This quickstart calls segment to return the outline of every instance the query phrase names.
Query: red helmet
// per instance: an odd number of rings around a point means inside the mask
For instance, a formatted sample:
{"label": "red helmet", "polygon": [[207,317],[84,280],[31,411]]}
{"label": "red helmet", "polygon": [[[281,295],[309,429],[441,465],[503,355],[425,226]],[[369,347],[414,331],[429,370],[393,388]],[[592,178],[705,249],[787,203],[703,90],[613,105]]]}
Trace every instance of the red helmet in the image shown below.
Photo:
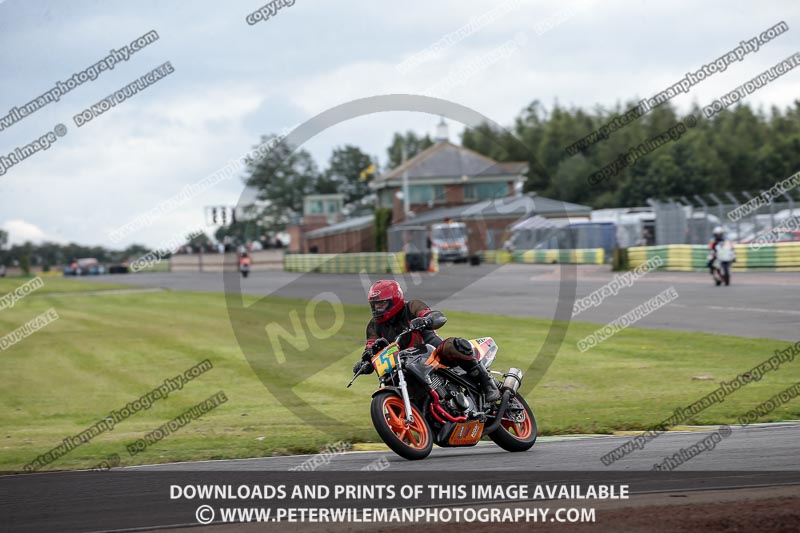
{"label": "red helmet", "polygon": [[379,280],[370,287],[368,298],[372,311],[373,317],[380,323],[386,322],[396,315],[404,306],[404,298],[403,293],[398,283],[392,280]]}

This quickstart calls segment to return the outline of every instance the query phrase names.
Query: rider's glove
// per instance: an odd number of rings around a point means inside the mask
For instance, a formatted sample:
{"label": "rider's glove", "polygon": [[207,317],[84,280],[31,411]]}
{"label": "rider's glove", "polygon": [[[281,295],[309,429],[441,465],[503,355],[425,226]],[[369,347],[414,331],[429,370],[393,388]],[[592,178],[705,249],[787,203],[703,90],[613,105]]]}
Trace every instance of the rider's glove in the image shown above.
{"label": "rider's glove", "polygon": [[353,370],[354,375],[358,373],[365,374],[371,374],[374,370],[372,365],[370,362],[361,360],[355,363]]}
{"label": "rider's glove", "polygon": [[426,317],[418,317],[410,320],[410,325],[412,329],[431,329],[432,323],[430,319]]}
{"label": "rider's glove", "polygon": [[389,345],[389,341],[384,338],[379,338],[373,342],[370,349],[370,356],[378,352],[384,348]]}

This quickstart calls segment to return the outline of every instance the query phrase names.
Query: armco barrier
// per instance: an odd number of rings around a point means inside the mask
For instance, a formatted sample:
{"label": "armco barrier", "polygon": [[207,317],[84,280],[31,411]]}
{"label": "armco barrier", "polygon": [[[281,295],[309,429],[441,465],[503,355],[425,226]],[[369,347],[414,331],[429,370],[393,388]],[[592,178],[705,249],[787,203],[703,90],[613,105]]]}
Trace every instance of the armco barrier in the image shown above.
{"label": "armco barrier", "polygon": [[487,251],[481,252],[482,260],[488,263],[516,263],[539,264],[564,263],[585,264],[603,264],[605,257],[604,251],[601,247],[596,249],[557,249],[529,250],[510,252],[500,250],[496,251]]}
{"label": "armco barrier", "polygon": [[284,259],[284,270],[291,272],[349,273],[404,273],[406,269],[405,254],[399,253],[344,253],[340,254],[285,254]]}
{"label": "armco barrier", "polygon": [[[172,272],[223,272],[226,263],[230,265],[236,265],[236,254],[230,252],[225,254],[211,253],[177,254],[171,256],[169,260],[165,259],[159,263],[152,269],[146,269],[142,272],[157,271],[161,269],[168,270]],[[281,270],[283,266],[284,249],[268,249],[250,252],[251,264],[251,272]]]}
{"label": "armco barrier", "polygon": [[[800,242],[788,242],[768,245],[758,248],[752,248],[750,244],[734,244],[737,260],[733,265],[733,271],[800,271]],[[681,271],[707,270],[708,247],[704,245],[665,245],[663,246],[635,247],[628,248],[628,267],[632,269],[656,256],[660,256],[663,262],[659,270]]]}

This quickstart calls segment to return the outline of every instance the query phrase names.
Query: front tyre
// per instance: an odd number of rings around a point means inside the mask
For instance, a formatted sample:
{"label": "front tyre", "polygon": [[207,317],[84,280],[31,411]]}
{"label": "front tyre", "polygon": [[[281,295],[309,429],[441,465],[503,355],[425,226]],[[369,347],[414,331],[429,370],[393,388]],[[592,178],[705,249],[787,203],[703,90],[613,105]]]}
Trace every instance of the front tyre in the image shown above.
{"label": "front tyre", "polygon": [[537,437],[537,425],[532,411],[521,395],[516,395],[510,402],[500,426],[489,435],[490,439],[503,449],[510,452],[517,452],[526,451],[534,445]]}
{"label": "front tyre", "polygon": [[381,391],[373,397],[370,410],[373,424],[381,438],[395,453],[408,460],[418,460],[423,459],[429,455],[433,445],[432,432],[427,422],[415,406],[411,405],[414,422],[409,424],[405,420],[406,414],[403,399],[391,391]]}

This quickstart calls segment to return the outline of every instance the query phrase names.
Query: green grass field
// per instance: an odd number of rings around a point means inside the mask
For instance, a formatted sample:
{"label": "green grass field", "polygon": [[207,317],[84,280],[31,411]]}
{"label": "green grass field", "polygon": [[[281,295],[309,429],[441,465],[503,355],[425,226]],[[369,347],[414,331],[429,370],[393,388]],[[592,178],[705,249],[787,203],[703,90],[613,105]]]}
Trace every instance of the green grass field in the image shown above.
{"label": "green grass field", "polygon": [[[156,292],[115,294],[84,294],[80,292],[119,287],[49,278],[44,287],[0,313],[0,337],[52,307],[61,318],[0,352],[3,365],[0,388],[0,471],[19,470],[27,463],[131,401],[208,357],[215,367],[193,381],[50,464],[45,469],[88,468],[117,453],[123,465],[201,459],[248,457],[311,451],[341,438],[365,442],[378,440],[369,420],[369,397],[377,382],[374,376],[361,377],[351,389],[345,389],[354,359],[359,355],[369,308],[345,305],[345,324],[327,343],[330,365],[294,388],[300,397],[315,402],[339,423],[326,433],[298,418],[267,391],[246,360],[234,336],[223,294]],[[783,341],[629,328],[585,353],[578,352],[576,341],[598,328],[596,324],[572,323],[559,353],[539,383],[528,396],[543,434],[602,432],[650,427],[716,388],[719,381],[731,379],[788,345]],[[549,329],[549,321],[451,312],[442,334],[449,336],[493,336],[501,348],[494,369],[501,370],[511,366],[527,368]],[[800,379],[800,362],[794,361],[750,384],[698,415],[690,424],[727,423]],[[220,389],[230,400],[132,458],[125,447]],[[260,308],[260,323],[285,319],[298,302],[274,298]],[[800,401],[794,400],[762,421],[800,418]],[[0,280],[1,296],[24,280]],[[325,306],[317,307],[319,323],[330,324],[334,318],[324,316]],[[305,371],[302,361],[291,360],[298,373]]]}
{"label": "green grass field", "polygon": [[[33,292],[37,294],[65,293],[120,289],[131,289],[129,285],[120,284],[108,282],[80,281],[70,278],[59,276],[47,276],[42,278],[44,285]],[[33,279],[34,275],[29,277],[0,278],[0,296],[9,292],[15,288]],[[108,277],[99,279],[108,280]]]}

